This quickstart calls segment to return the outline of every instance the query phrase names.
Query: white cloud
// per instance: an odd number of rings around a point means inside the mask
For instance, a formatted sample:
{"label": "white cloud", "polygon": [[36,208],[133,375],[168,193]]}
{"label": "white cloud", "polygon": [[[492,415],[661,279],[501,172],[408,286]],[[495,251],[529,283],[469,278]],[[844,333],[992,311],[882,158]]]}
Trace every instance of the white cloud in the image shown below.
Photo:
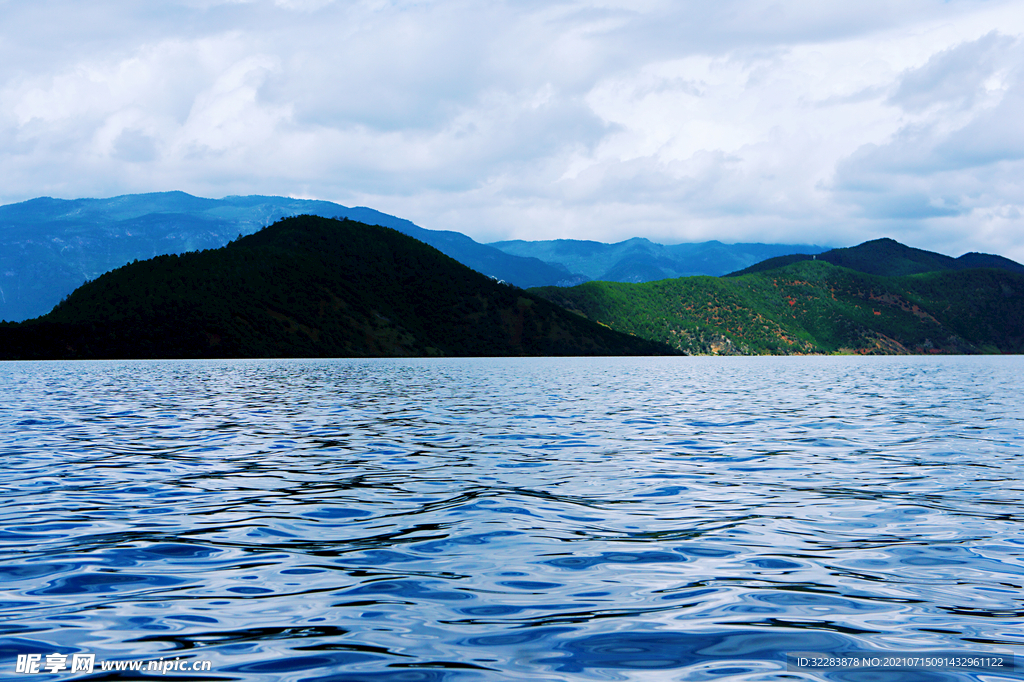
{"label": "white cloud", "polygon": [[882,235],[953,253],[989,249],[1024,261],[1020,163],[1024,163],[1024,8],[1010,0],[920,0],[835,3],[806,0],[724,0],[720,2],[537,2],[254,0],[248,2],[200,0],[153,4],[103,0],[85,12],[66,0],[45,0],[27,5],[7,3],[0,33],[0,168],[4,203],[45,194],[69,197],[178,189],[208,196],[243,193],[301,194],[387,210],[432,228],[461,230],[482,239],[564,237],[619,239],[640,235],[667,241],[702,239],[852,243]]}
{"label": "white cloud", "polygon": [[979,98],[987,98],[1003,90],[1003,80],[1000,67],[1005,60],[1000,58],[1013,46],[1014,39],[993,32],[977,40],[963,43],[933,55],[925,65],[905,72],[900,78],[896,90],[888,100],[908,112],[919,113],[935,107],[971,108]]}

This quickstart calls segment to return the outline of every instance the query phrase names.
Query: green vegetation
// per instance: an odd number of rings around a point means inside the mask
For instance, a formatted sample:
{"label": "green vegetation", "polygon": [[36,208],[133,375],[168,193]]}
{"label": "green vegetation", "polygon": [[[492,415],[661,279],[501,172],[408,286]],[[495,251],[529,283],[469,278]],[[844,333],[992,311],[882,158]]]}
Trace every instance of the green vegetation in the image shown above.
{"label": "green vegetation", "polygon": [[303,216],[288,218],[219,249],[164,256],[126,265],[78,288],[48,315],[22,323],[0,325],[0,358],[299,357],[379,356],[600,355],[673,353],[666,346],[608,330],[523,291],[480,275],[433,248],[391,229],[343,220]]}
{"label": "green vegetation", "polygon": [[549,300],[610,328],[666,343],[688,354],[937,353],[1024,352],[1024,275],[1002,269],[945,270],[898,277],[884,277],[837,266],[820,259],[799,260],[774,268],[726,278],[694,277],[639,284],[591,282],[567,290],[550,287],[531,290]]}

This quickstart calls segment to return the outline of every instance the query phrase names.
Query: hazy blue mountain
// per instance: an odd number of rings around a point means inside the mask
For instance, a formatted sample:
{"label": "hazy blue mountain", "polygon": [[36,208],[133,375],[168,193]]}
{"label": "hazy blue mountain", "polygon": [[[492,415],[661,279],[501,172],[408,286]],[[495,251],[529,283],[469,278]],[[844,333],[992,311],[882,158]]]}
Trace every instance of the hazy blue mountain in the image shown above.
{"label": "hazy blue mountain", "polygon": [[393,228],[428,244],[483,274],[523,287],[552,285],[572,276],[565,268],[505,253],[456,232],[427,230],[405,220],[367,208],[351,208],[330,202],[271,196],[253,196],[206,199],[179,192],[164,192],[99,199],[66,200],[42,198],[0,207],[0,319],[18,321],[42,315],[84,282],[133,260],[221,247],[238,236],[250,234],[285,217],[303,214],[346,218]]}
{"label": "hazy blue mountain", "polygon": [[822,247],[808,245],[751,243],[727,244],[717,241],[668,245],[655,243],[643,238],[634,238],[619,243],[609,244],[600,242],[562,239],[545,241],[501,241],[488,244],[508,254],[525,257],[533,257],[593,280],[637,283],[684,276],[703,275],[721,276],[774,257],[797,253],[816,254],[826,250]]}

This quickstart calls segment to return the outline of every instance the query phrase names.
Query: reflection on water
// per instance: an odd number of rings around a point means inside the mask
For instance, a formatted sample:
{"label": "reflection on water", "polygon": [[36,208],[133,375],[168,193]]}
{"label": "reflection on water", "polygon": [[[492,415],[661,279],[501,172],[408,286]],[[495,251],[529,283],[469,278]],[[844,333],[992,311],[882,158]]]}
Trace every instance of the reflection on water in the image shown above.
{"label": "reflection on water", "polygon": [[[840,358],[720,358],[22,363],[1,364],[0,677],[13,674],[16,654],[93,652],[100,659],[205,658],[213,667],[202,679],[401,681],[468,680],[883,679],[863,672],[786,672],[787,651],[1024,651],[1024,427],[1024,358]],[[884,679],[1021,679],[1017,672],[889,672]]]}

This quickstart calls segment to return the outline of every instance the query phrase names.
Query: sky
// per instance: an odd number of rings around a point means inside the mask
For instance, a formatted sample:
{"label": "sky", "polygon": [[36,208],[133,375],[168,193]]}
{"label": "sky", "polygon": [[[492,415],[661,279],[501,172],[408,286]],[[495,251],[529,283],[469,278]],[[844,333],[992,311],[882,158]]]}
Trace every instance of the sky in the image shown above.
{"label": "sky", "polygon": [[0,204],[46,195],[66,199],[173,190],[209,197],[260,194],[313,198],[375,208],[432,229],[458,230],[480,241],[566,238],[617,241],[640,235],[662,243],[701,241],[799,243],[844,247],[882,236],[951,255],[980,250],[1024,261],[1024,3],[1019,0],[715,0],[544,1],[120,0],[0,0]]}

